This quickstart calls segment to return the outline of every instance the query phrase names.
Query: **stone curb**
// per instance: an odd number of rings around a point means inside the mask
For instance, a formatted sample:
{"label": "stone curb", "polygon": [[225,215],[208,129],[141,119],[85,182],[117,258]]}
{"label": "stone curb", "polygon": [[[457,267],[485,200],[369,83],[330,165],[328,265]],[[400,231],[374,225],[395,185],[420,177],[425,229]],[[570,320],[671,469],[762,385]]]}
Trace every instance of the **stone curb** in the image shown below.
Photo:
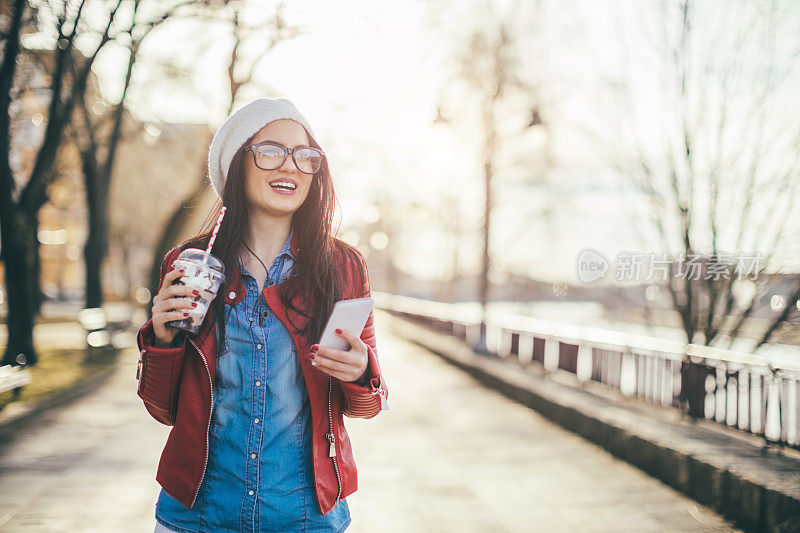
{"label": "stone curb", "polygon": [[589,383],[582,387],[573,375],[559,371],[545,377],[545,371],[538,365],[522,365],[513,358],[505,359],[477,354],[460,339],[437,332],[391,314],[390,327],[404,338],[438,355],[451,364],[467,372],[482,383],[535,410],[552,421],[592,442],[697,501],[713,509],[745,531],[800,532],[800,459],[792,456],[792,451],[778,452],[765,449],[760,438],[710,421],[693,422],[676,410],[635,399],[627,399],[599,384]]}

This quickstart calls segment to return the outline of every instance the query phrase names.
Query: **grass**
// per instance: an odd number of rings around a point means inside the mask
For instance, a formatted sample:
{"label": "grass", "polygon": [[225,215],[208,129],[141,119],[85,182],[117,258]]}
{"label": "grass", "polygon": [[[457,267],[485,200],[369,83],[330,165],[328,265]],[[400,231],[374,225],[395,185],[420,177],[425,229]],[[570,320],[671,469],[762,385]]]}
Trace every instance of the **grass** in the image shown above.
{"label": "grass", "polygon": [[31,382],[17,391],[10,391],[0,394],[0,411],[11,403],[20,402],[34,402],[48,397],[72,386],[85,377],[91,375],[113,363],[115,359],[115,350],[111,350],[107,356],[89,358],[87,350],[83,349],[60,349],[50,348],[38,352],[39,360],[35,366],[29,368],[31,376]]}

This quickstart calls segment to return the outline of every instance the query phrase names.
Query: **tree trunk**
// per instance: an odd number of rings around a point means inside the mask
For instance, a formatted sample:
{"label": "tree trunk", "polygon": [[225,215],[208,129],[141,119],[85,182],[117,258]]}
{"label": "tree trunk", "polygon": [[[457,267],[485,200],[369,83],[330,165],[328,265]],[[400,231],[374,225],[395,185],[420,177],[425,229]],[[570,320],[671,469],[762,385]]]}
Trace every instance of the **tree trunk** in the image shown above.
{"label": "tree trunk", "polygon": [[122,259],[123,276],[125,284],[126,298],[130,298],[133,286],[133,277],[131,267],[131,248],[128,240],[121,236],[117,241],[121,251]]}
{"label": "tree trunk", "polygon": [[33,287],[32,292],[33,298],[32,305],[34,316],[39,316],[41,309],[41,305],[45,298],[41,288],[41,263],[40,252],[41,244],[38,238],[39,227],[38,212],[26,217],[31,221],[32,227],[32,233],[34,237],[31,243],[33,258],[33,270],[34,274],[32,279]]}
{"label": "tree trunk", "polygon": [[480,335],[476,344],[473,348],[477,353],[490,354],[486,341],[487,321],[488,312],[487,308],[490,298],[490,285],[489,272],[491,268],[491,252],[490,248],[492,203],[493,158],[496,150],[496,132],[494,102],[494,98],[485,105],[484,112],[484,128],[486,132],[486,137],[484,147],[484,193],[485,197],[484,210],[482,253],[482,263],[480,277],[479,297],[481,310],[480,327]]}
{"label": "tree trunk", "polygon": [[709,374],[709,368],[702,364],[693,363],[688,357],[681,363],[681,391],[679,397],[681,404],[684,406],[686,414],[695,419],[700,419],[705,417],[705,400],[706,394],[705,385],[706,379]]}
{"label": "tree trunk", "polygon": [[7,319],[8,337],[6,349],[0,365],[35,365],[38,359],[33,343],[34,303],[35,285],[33,281],[34,273],[34,260],[33,243],[36,238],[31,220],[19,208],[3,214],[0,229],[3,246],[2,255],[4,267],[8,315]]}
{"label": "tree trunk", "polygon": [[87,206],[92,206],[88,211],[89,219],[87,240],[84,249],[86,281],[86,293],[85,308],[91,308],[101,307],[103,303],[102,282],[102,264],[107,251],[107,208],[108,200],[104,185],[98,178],[98,174],[93,165],[84,165],[84,170],[86,174],[87,194]]}
{"label": "tree trunk", "polygon": [[22,363],[36,364],[37,358],[33,345],[33,315],[30,286],[33,267],[31,254],[27,247],[31,244],[30,228],[23,213],[14,201],[15,179],[10,164],[10,121],[11,93],[20,51],[19,38],[22,28],[23,15],[27,2],[17,0],[12,9],[4,10],[10,15],[10,23],[4,39],[3,61],[0,67],[0,170],[0,257],[3,261],[8,314],[6,321],[8,334],[7,345],[0,364],[18,365]]}

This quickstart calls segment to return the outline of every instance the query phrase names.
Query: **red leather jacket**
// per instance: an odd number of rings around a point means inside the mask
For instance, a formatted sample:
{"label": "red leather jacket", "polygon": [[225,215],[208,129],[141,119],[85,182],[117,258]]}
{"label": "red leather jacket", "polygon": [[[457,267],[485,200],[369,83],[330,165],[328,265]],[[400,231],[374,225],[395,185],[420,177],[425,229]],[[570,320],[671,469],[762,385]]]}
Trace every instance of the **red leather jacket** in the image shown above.
{"label": "red leather jacket", "polygon": [[[174,348],[155,348],[152,318],[138,330],[137,341],[140,353],[137,371],[138,386],[137,393],[150,415],[159,422],[172,427],[158,465],[156,480],[168,493],[188,507],[192,507],[204,477],[208,456],[208,440],[217,352],[216,330],[213,320],[213,308],[209,310],[198,335],[189,335],[183,346]],[[372,312],[360,336],[368,348],[370,383],[367,387],[333,378],[310,363],[310,343],[298,335],[287,318],[287,308],[282,304],[277,292],[279,285],[264,287],[262,294],[270,308],[291,333],[301,365],[311,405],[312,420],[313,466],[317,499],[321,514],[327,514],[337,502],[357,490],[357,473],[350,442],[343,420],[343,415],[353,418],[371,418],[387,407],[388,389],[382,376],[377,356]],[[343,291],[343,300],[370,295],[369,283],[364,287],[355,285],[357,264],[340,260],[340,267],[346,269],[346,286]],[[229,275],[225,303],[236,306],[243,298],[246,290],[237,269]],[[159,286],[181,251],[177,246],[162,260]],[[306,324],[303,316],[288,309],[293,322],[300,330]],[[296,232],[290,245],[297,254]],[[299,308],[298,301],[301,295],[292,302]]]}

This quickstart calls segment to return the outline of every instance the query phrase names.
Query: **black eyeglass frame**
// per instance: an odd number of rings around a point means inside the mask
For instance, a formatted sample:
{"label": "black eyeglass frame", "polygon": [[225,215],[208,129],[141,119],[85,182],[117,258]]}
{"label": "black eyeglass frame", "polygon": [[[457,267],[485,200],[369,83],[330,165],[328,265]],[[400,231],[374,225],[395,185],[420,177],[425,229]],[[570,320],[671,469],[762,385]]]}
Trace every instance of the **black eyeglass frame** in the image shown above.
{"label": "black eyeglass frame", "polygon": [[[306,172],[299,167],[295,158],[295,151],[303,149],[310,149],[319,153],[323,159],[327,156],[321,149],[306,145],[300,145],[294,148],[286,146],[278,142],[267,140],[249,146],[249,151],[253,152],[254,163],[257,167],[263,170],[275,170],[281,167],[285,162],[287,157],[291,155],[293,163],[297,169],[304,173],[313,175],[315,173],[321,168],[323,162],[320,162],[320,168],[313,172]],[[258,159],[256,151],[257,148],[264,145],[270,145],[282,148],[284,152],[284,156],[279,165],[274,168],[264,168],[259,166],[257,161]]]}

